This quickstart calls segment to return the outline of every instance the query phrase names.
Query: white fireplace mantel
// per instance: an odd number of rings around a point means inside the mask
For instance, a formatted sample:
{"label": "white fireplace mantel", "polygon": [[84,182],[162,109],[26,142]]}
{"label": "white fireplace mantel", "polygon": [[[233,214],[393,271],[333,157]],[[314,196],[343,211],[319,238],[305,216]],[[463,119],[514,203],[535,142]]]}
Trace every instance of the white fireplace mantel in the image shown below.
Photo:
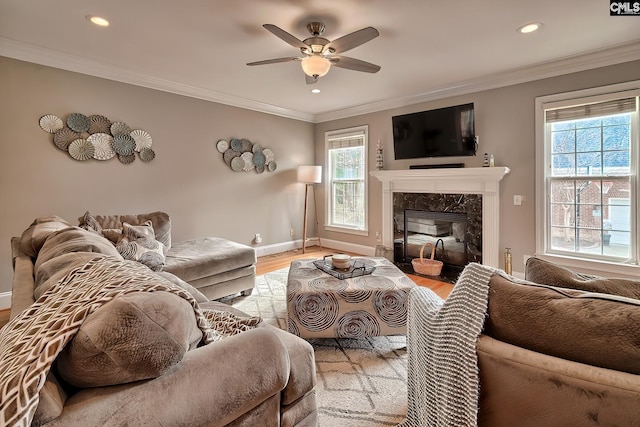
{"label": "white fireplace mantel", "polygon": [[382,170],[369,172],[372,176],[382,182],[382,241],[385,247],[393,248],[393,193],[478,194],[482,195],[482,236],[483,244],[482,250],[483,264],[499,268],[499,213],[500,209],[499,190],[499,183],[505,175],[511,171],[508,167],[476,167],[472,168],[415,169],[403,170]]}

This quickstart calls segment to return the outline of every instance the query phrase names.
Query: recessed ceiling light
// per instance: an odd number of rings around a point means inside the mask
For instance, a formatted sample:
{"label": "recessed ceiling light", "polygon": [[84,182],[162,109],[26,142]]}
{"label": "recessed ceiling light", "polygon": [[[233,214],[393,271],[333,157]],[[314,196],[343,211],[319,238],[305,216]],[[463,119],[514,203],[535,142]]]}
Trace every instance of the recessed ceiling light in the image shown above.
{"label": "recessed ceiling light", "polygon": [[92,23],[98,26],[105,27],[109,26],[109,22],[107,19],[97,16],[91,15],[87,15],[86,18],[88,20]]}
{"label": "recessed ceiling light", "polygon": [[538,30],[542,25],[541,23],[530,23],[525,25],[524,25],[516,30],[519,32],[524,34],[534,32]]}
{"label": "recessed ceiling light", "polygon": [[317,89],[312,89],[311,92],[315,94],[322,92],[319,90],[321,89],[319,89],[315,88]]}

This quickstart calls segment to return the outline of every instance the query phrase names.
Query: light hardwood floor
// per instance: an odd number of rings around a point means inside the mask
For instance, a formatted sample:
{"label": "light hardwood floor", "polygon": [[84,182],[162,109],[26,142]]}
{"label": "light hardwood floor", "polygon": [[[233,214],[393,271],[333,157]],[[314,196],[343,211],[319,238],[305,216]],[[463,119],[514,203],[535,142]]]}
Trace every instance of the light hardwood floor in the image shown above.
{"label": "light hardwood floor", "polygon": [[[337,253],[336,251],[316,246],[308,247],[304,255],[300,249],[277,254],[259,257],[256,265],[257,275],[261,275],[270,272],[289,267],[292,260],[309,258],[310,259],[319,259],[326,255],[331,255]],[[423,277],[412,275],[408,275],[417,285],[427,287],[431,289],[442,298],[446,298],[451,291],[453,285]],[[10,310],[2,310],[0,313],[0,327],[8,322]],[[354,253],[348,253],[351,255],[359,255]]]}

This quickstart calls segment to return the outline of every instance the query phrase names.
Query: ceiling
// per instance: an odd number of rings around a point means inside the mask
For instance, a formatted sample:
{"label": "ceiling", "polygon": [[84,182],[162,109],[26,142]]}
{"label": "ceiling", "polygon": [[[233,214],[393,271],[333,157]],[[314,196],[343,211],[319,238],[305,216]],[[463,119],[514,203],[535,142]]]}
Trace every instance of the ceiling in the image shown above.
{"label": "ceiling", "polygon": [[[439,0],[235,0],[191,0],[182,2],[165,0],[0,0],[0,55],[106,78],[312,122],[318,122],[592,68],[640,59],[640,16],[609,16],[608,3],[603,0],[462,0],[454,2]],[[306,23],[318,19],[327,25],[323,36],[331,40],[368,26],[376,27],[381,36],[349,51],[344,55],[380,65],[382,70],[373,75],[334,67],[314,85],[307,85],[299,63],[291,62],[251,67],[246,62],[298,55],[298,51],[263,28],[262,24],[274,24],[300,39],[308,37]],[[517,28],[529,22],[542,22],[540,31],[526,35],[516,32]],[[110,20],[110,27],[100,28],[87,22],[86,15],[98,15]],[[321,89],[319,94],[310,93],[312,88]]]}

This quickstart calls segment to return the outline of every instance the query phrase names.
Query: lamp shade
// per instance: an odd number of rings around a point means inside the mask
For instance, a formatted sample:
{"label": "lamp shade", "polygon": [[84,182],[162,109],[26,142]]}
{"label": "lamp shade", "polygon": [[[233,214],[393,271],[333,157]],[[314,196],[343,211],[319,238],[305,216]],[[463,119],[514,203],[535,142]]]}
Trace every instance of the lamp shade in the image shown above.
{"label": "lamp shade", "polygon": [[321,183],[322,170],[322,166],[298,166],[297,171],[297,181],[305,183]]}
{"label": "lamp shade", "polygon": [[327,59],[321,56],[317,55],[313,55],[305,58],[301,61],[301,66],[305,74],[312,77],[317,75],[317,76],[321,77],[327,74],[331,66],[331,62]]}

